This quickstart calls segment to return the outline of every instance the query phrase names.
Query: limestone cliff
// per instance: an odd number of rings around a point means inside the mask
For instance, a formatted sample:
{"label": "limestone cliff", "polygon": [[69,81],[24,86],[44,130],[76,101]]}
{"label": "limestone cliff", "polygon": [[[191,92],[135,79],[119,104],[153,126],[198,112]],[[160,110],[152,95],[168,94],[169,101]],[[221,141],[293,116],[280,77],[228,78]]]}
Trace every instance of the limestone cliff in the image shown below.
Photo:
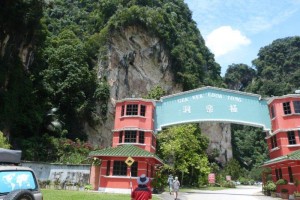
{"label": "limestone cliff", "polygon": [[154,87],[158,85],[162,87],[168,94],[182,91],[181,85],[177,84],[172,73],[169,59],[168,52],[164,47],[163,42],[158,38],[146,32],[147,31],[140,27],[127,27],[122,31],[112,35],[110,41],[107,54],[107,61],[99,60],[98,65],[98,77],[102,78],[104,75],[107,79],[110,87],[110,100],[108,103],[108,108],[107,119],[94,129],[86,126],[86,130],[89,135],[89,141],[95,145],[110,146],[112,137],[111,136],[111,130],[113,129],[114,117],[114,102],[123,98],[140,97],[144,96]]}
{"label": "limestone cliff", "polygon": [[204,122],[206,123],[200,123],[201,133],[209,137],[209,146],[207,150],[208,155],[213,154],[213,153],[216,149],[219,155],[219,156],[215,158],[215,160],[222,164],[226,163],[229,159],[233,157],[231,141],[231,128],[230,124],[226,123],[208,122]]}
{"label": "limestone cliff", "polygon": [[[107,61],[99,60],[98,65],[98,78],[106,76],[110,87],[110,100],[108,103],[108,111],[106,121],[102,121],[94,130],[86,125],[86,130],[89,134],[89,141],[95,145],[110,146],[112,137],[111,130],[113,129],[114,117],[114,105],[115,101],[125,98],[138,97],[143,97],[155,86],[160,85],[168,94],[182,92],[182,86],[177,84],[171,69],[168,52],[164,47],[163,42],[158,38],[149,34],[142,27],[128,27],[121,32],[112,35],[107,56]],[[215,148],[219,150],[221,154],[218,159],[223,164],[227,159],[232,157],[230,133],[230,125],[214,123],[206,123],[201,126],[203,131],[210,139],[211,143],[209,151]]]}

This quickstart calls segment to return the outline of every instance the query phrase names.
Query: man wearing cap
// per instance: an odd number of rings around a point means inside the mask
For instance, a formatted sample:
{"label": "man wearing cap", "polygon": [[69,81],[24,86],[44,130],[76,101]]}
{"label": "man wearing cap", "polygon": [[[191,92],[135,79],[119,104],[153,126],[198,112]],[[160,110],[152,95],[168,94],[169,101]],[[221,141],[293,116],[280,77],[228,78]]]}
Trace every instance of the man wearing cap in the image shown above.
{"label": "man wearing cap", "polygon": [[148,181],[149,183],[149,178],[144,174],[143,174],[137,179],[138,187],[133,190],[131,194],[131,199],[134,200],[147,200],[152,199],[152,195],[151,191],[147,186]]}

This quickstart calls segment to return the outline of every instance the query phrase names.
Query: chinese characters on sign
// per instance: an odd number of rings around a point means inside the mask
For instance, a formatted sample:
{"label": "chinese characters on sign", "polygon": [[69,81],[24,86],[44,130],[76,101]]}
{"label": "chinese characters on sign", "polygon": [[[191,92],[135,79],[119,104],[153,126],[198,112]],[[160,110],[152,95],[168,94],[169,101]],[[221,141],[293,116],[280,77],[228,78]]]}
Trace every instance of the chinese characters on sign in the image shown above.
{"label": "chinese characters on sign", "polygon": [[230,109],[229,107],[230,112],[238,112],[238,110],[237,105],[230,105]]}
{"label": "chinese characters on sign", "polygon": [[183,113],[191,113],[191,106],[187,105],[185,106],[183,106]]}
{"label": "chinese characters on sign", "polygon": [[208,113],[212,113],[214,110],[213,111],[213,106],[212,105],[208,105],[206,106],[206,110]]}

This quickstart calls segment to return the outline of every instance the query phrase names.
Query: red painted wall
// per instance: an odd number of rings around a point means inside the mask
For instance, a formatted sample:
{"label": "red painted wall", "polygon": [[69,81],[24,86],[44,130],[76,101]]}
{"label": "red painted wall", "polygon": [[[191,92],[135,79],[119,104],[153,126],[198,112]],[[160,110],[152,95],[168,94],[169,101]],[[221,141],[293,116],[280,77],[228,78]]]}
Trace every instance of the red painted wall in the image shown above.
{"label": "red painted wall", "polygon": [[[272,170],[272,179],[275,184],[277,180],[278,180],[276,176],[275,169],[281,169],[282,173],[282,178],[288,181],[288,184],[284,185],[277,185],[277,192],[280,193],[281,189],[284,188],[288,189],[289,190],[289,194],[293,194],[293,192],[297,190],[300,191],[300,186],[296,187],[294,183],[297,179],[300,180],[300,161],[297,161],[289,160],[284,162],[274,164],[270,166]],[[291,166],[292,169],[293,179],[294,182],[290,182],[290,179],[288,171],[288,166]]]}
{"label": "red painted wall", "polygon": [[[300,100],[299,96],[298,98],[286,97],[288,98],[281,98],[273,100],[269,105],[269,109],[271,110],[271,106],[274,106],[274,109],[276,117],[272,119],[271,118],[272,127],[272,131],[275,132],[279,130],[286,129],[295,128],[299,128],[300,126],[300,114],[294,112],[294,108],[293,101],[300,101]],[[290,105],[292,113],[287,115],[284,114],[283,105],[284,102],[290,102]]]}
{"label": "red painted wall", "polygon": [[[295,112],[293,101],[300,101],[300,95],[288,95],[273,99],[269,104],[270,115],[272,127],[272,134],[276,135],[277,147],[272,149],[271,141],[271,137],[267,137],[267,142],[269,150],[270,159],[274,159],[281,156],[289,154],[296,150],[300,150],[300,139],[298,131],[300,127],[300,114]],[[294,191],[299,190],[300,192],[300,185],[297,189],[293,182],[297,179],[300,179],[300,160],[286,160],[268,165],[272,170],[272,179],[275,183],[278,179],[275,169],[281,169],[282,174],[282,178],[287,180],[289,183],[285,185],[277,185],[277,192],[280,193],[282,188],[285,188],[289,190],[289,194],[293,194]],[[296,144],[289,144],[288,136],[287,131],[294,131]],[[285,102],[290,102],[291,114],[284,114],[283,103]],[[291,167],[292,171],[292,176],[294,180],[290,181],[290,175],[287,167]],[[271,117],[271,107],[273,106],[275,114],[274,118]]]}
{"label": "red painted wall", "polygon": [[[118,130],[126,128],[137,128],[145,130],[153,130],[154,128],[154,121],[153,117],[154,111],[154,105],[152,101],[149,101],[138,99],[134,100],[130,100],[119,102],[116,103],[116,108],[115,119],[114,130]],[[145,116],[135,115],[137,116],[133,115],[126,116],[126,106],[125,106],[124,115],[125,116],[121,116],[122,108],[123,105],[129,105],[127,104],[138,104],[138,113],[140,113],[140,105],[145,105],[146,107],[146,111]]]}
{"label": "red painted wall", "polygon": [[[157,152],[156,151],[156,137],[153,132],[145,132],[144,135],[144,143],[130,143],[140,148],[150,152],[153,153]],[[119,132],[114,132],[113,135],[113,142],[112,147],[117,147],[119,145],[126,144],[130,144],[128,143],[124,143],[124,133],[123,136],[122,143],[119,143]],[[137,140],[138,142],[138,137]],[[153,140],[155,141],[152,141]]]}
{"label": "red painted wall", "polygon": [[[276,135],[277,147],[272,149],[271,138],[267,138],[267,142],[269,150],[270,158],[273,159],[280,156],[288,154],[296,150],[300,150],[300,140],[299,135],[297,130],[300,126],[300,114],[295,112],[293,101],[300,101],[299,95],[293,97],[289,96],[285,97],[287,98],[281,97],[272,100],[269,105],[270,115],[272,127],[272,132]],[[295,134],[296,144],[289,144],[287,131],[294,131]],[[290,102],[291,114],[284,114],[283,103]],[[271,116],[271,108],[273,105],[275,116],[273,119]]]}
{"label": "red painted wall", "polygon": [[[147,174],[145,175],[151,179],[152,178],[153,178],[155,171],[154,172],[155,168],[154,169],[155,164],[160,164],[158,161],[152,158],[134,158],[135,162],[138,162],[138,176],[136,177],[131,177],[130,179],[130,169],[128,166],[127,171],[127,175],[125,176],[113,176],[113,160],[124,161],[124,163],[127,158],[128,157],[99,157],[102,161],[102,165],[97,167],[93,166],[92,166],[90,178],[90,182],[93,186],[93,187],[96,191],[99,187],[106,188],[119,188],[130,189],[130,180],[132,184],[132,188],[138,187],[137,186],[137,180],[136,182],[137,177],[143,174]],[[107,166],[108,160],[111,160],[110,168],[109,172],[109,176],[106,175],[107,170]],[[149,188],[151,184],[152,183],[149,183]]]}

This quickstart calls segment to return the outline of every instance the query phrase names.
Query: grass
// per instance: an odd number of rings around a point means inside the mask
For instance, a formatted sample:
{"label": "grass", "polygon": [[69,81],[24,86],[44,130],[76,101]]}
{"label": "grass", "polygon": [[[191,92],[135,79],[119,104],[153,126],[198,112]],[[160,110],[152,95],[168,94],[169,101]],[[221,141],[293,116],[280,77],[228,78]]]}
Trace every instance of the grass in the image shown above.
{"label": "grass", "polygon": [[[129,200],[131,199],[129,194],[111,194],[95,192],[87,191],[80,191],[64,190],[44,189],[42,189],[42,193],[45,200],[93,200]],[[152,200],[158,200],[160,199],[154,196],[153,196]]]}

